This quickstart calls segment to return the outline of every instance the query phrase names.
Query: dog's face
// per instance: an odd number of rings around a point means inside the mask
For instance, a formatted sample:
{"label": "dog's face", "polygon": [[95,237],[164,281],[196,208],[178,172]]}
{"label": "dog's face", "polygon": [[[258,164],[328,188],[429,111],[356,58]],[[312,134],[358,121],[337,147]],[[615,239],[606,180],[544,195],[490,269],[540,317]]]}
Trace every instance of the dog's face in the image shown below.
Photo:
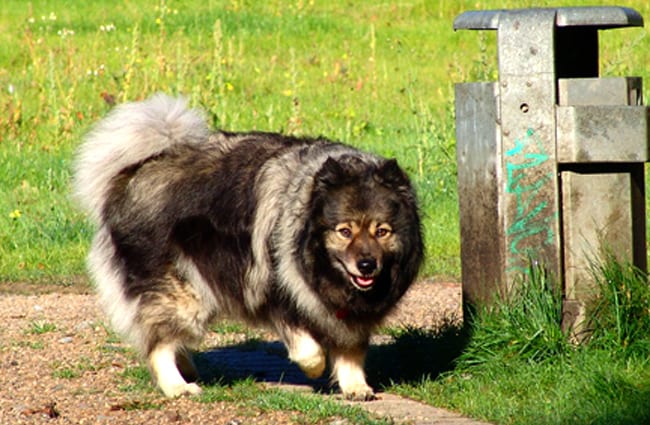
{"label": "dog's face", "polygon": [[349,278],[350,282],[359,290],[364,291],[371,289],[382,270],[385,258],[396,246],[396,237],[389,222],[360,216],[336,224],[333,229],[326,231],[325,242],[326,248],[333,262],[333,265]]}
{"label": "dog's face", "polygon": [[385,268],[397,257],[401,255],[404,240],[412,225],[417,225],[404,215],[403,185],[409,182],[394,160],[378,165],[365,163],[354,157],[334,160],[328,160],[319,174],[322,208],[321,220],[324,245],[332,267],[338,271],[346,281],[359,291],[369,291],[374,287]]}

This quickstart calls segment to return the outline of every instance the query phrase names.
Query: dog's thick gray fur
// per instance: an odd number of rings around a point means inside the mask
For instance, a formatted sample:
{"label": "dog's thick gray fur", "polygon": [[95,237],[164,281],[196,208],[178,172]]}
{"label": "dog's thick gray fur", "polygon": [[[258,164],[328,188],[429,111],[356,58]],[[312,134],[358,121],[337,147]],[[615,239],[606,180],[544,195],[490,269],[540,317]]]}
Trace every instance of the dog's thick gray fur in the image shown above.
{"label": "dog's thick gray fur", "polygon": [[78,152],[74,184],[77,197],[98,226],[89,256],[88,267],[99,294],[100,302],[116,330],[129,339],[144,356],[158,385],[167,396],[200,392],[200,388],[190,381],[198,377],[188,350],[198,345],[211,322],[222,317],[233,317],[255,325],[265,325],[275,330],[288,347],[289,355],[311,377],[322,375],[329,353],[333,375],[346,397],[367,399],[374,396],[364,377],[363,364],[370,334],[400,298],[416,276],[422,257],[422,242],[415,196],[407,178],[395,162],[325,139],[298,138],[271,133],[244,133],[210,132],[200,111],[187,108],[185,100],[157,95],[145,101],[118,106],[90,132]]}

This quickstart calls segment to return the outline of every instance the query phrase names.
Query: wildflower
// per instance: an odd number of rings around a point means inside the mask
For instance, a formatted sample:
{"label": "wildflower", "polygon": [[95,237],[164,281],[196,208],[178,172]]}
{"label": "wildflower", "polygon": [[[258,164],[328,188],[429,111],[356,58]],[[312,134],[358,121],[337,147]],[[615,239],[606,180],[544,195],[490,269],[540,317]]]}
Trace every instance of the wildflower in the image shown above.
{"label": "wildflower", "polygon": [[106,33],[111,32],[116,30],[116,26],[112,23],[105,25],[100,25],[100,31]]}
{"label": "wildflower", "polygon": [[10,218],[15,220],[21,217],[22,216],[22,212],[18,209],[14,209],[9,215]]}
{"label": "wildflower", "polygon": [[103,75],[105,71],[105,67],[104,64],[100,64],[99,68],[95,69],[86,69],[86,74],[89,76],[98,76]]}
{"label": "wildflower", "polygon": [[68,37],[68,36],[72,36],[76,34],[75,33],[74,30],[66,29],[68,28],[64,28],[58,31],[57,32],[57,33],[60,37],[64,39]]}
{"label": "wildflower", "polygon": [[45,21],[47,20],[52,21],[56,21],[57,19],[57,17],[55,13],[54,12],[50,12],[49,16],[47,17],[43,15],[41,17],[41,21]]}

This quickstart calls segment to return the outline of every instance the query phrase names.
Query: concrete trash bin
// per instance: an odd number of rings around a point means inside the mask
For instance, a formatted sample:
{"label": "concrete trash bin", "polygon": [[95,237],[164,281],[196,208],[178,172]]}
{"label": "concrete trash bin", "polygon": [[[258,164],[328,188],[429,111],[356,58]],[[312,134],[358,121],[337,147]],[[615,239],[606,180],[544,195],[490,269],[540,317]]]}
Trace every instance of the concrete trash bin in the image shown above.
{"label": "concrete trash bin", "polygon": [[590,265],[604,246],[617,253],[621,261],[628,261],[646,271],[646,253],[644,163],[648,161],[648,108],[642,105],[640,77],[599,78],[598,34],[600,30],[643,26],[643,19],[635,10],[621,7],[570,7],[559,8],[471,11],[459,15],[454,22],[454,29],[497,30],[498,81],[458,83],[455,89],[456,127],[461,240],[461,262],[464,300],[472,304],[489,301],[495,292],[507,292],[528,269],[530,261],[541,264],[563,288],[566,325],[573,328],[579,323],[586,299],[594,293]]}

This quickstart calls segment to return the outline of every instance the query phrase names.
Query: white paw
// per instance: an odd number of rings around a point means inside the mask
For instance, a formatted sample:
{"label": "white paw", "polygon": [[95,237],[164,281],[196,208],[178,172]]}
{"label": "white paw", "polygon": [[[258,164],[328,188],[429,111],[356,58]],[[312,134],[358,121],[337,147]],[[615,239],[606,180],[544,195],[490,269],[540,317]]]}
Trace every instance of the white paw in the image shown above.
{"label": "white paw", "polygon": [[352,385],[347,385],[345,388],[341,385],[341,390],[344,398],[355,401],[370,401],[376,399],[373,389],[365,383],[359,383]]}
{"label": "white paw", "polygon": [[198,384],[192,383],[186,383],[182,384],[169,385],[165,387],[161,386],[160,387],[165,396],[171,398],[179,397],[185,395],[195,395],[199,394],[203,391]]}
{"label": "white paw", "polygon": [[333,367],[333,375],[338,383],[344,397],[347,399],[359,401],[367,401],[376,399],[374,392],[366,382],[365,376],[363,368],[366,350],[362,347],[343,350],[332,349],[331,352]]}

